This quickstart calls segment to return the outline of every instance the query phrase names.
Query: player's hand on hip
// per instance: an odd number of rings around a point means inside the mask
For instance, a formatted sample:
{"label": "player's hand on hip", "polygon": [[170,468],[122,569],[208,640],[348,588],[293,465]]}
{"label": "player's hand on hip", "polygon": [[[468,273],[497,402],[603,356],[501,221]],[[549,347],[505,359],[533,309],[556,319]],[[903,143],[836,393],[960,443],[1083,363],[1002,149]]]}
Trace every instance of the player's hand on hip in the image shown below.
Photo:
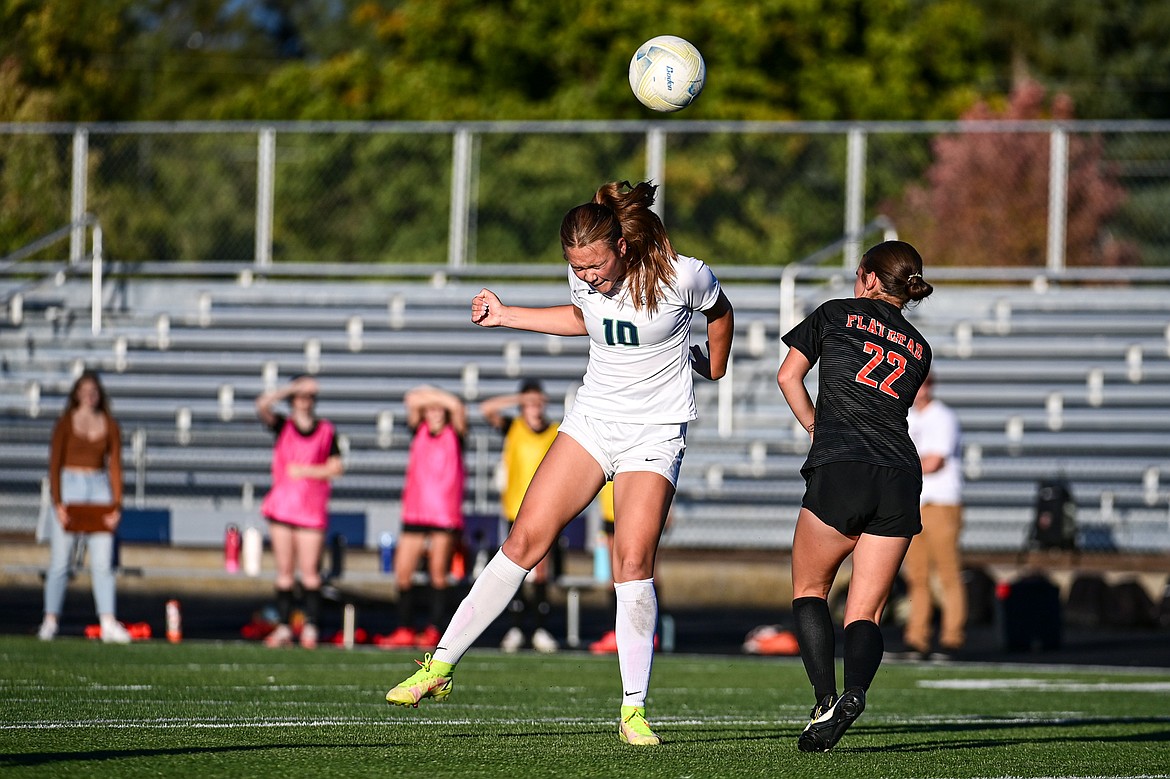
{"label": "player's hand on hip", "polygon": [[709,355],[707,351],[702,347],[696,344],[690,347],[691,359],[691,364],[694,371],[704,378],[711,380],[711,369]]}

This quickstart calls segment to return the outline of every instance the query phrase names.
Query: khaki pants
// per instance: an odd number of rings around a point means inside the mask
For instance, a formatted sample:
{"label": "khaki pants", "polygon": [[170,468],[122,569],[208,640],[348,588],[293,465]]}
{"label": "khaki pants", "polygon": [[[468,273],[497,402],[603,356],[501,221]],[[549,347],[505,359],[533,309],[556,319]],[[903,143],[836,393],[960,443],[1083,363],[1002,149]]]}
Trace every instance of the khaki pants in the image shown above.
{"label": "khaki pants", "polygon": [[921,509],[923,530],[912,541],[903,562],[902,573],[907,586],[910,609],[904,635],[905,644],[914,650],[929,651],[931,647],[933,606],[931,583],[932,570],[937,577],[941,592],[941,624],[939,643],[942,649],[953,650],[961,648],[964,642],[967,611],[965,589],[961,576],[958,542],[962,524],[962,507],[958,505],[925,504]]}

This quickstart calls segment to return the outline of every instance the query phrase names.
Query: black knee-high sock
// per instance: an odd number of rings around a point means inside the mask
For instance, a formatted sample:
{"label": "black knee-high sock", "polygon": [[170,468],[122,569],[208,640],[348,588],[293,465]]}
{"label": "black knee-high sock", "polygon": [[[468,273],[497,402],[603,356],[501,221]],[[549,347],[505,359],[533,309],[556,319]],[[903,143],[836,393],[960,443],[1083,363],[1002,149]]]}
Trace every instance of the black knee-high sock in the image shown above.
{"label": "black knee-high sock", "polygon": [[835,695],[836,691],[834,656],[835,656],[835,637],[831,614],[826,599],[813,597],[803,597],[793,600],[793,617],[802,660],[818,701],[829,695]]}
{"label": "black knee-high sock", "polygon": [[856,620],[844,628],[844,689],[858,687],[867,690],[872,682],[882,661],[884,650],[884,640],[879,628],[874,622],[867,620]]}
{"label": "black knee-high sock", "polygon": [[279,624],[287,625],[290,621],[294,598],[292,589],[278,589],[276,591],[276,607]]}
{"label": "black knee-high sock", "polygon": [[414,587],[403,589],[398,593],[397,607],[399,627],[404,627],[413,630],[415,629],[414,618],[415,620],[415,596]]}
{"label": "black knee-high sock", "polygon": [[548,599],[548,584],[544,582],[533,583],[532,601],[534,605],[534,625],[535,629],[544,629],[547,618],[551,612],[551,605]]}
{"label": "black knee-high sock", "polygon": [[303,593],[305,624],[319,625],[319,618],[321,598],[319,589],[304,589]]}

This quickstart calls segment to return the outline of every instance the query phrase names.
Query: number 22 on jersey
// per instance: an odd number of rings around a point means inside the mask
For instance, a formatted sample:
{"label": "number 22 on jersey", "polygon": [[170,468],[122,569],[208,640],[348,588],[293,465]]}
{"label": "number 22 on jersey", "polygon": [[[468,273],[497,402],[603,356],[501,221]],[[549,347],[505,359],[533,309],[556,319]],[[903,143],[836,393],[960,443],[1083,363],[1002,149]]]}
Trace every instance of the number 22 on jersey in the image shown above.
{"label": "number 22 on jersey", "polygon": [[[893,389],[893,383],[906,371],[907,359],[903,354],[892,350],[887,352],[880,345],[867,341],[863,344],[863,350],[872,356],[866,364],[855,376],[855,381],[864,385],[874,388],[894,398],[900,398],[899,394]],[[895,367],[881,383],[871,375],[884,361]]]}

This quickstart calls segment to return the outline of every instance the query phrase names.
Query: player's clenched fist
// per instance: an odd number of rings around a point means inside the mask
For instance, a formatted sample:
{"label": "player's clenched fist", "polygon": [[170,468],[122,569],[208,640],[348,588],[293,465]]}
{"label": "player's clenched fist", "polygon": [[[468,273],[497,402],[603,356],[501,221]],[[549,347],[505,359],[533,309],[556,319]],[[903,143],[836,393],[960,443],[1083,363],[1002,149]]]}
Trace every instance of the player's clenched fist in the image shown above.
{"label": "player's clenched fist", "polygon": [[499,326],[503,323],[502,314],[503,307],[498,297],[491,291],[485,288],[472,299],[471,318],[473,323],[485,327],[494,327]]}

